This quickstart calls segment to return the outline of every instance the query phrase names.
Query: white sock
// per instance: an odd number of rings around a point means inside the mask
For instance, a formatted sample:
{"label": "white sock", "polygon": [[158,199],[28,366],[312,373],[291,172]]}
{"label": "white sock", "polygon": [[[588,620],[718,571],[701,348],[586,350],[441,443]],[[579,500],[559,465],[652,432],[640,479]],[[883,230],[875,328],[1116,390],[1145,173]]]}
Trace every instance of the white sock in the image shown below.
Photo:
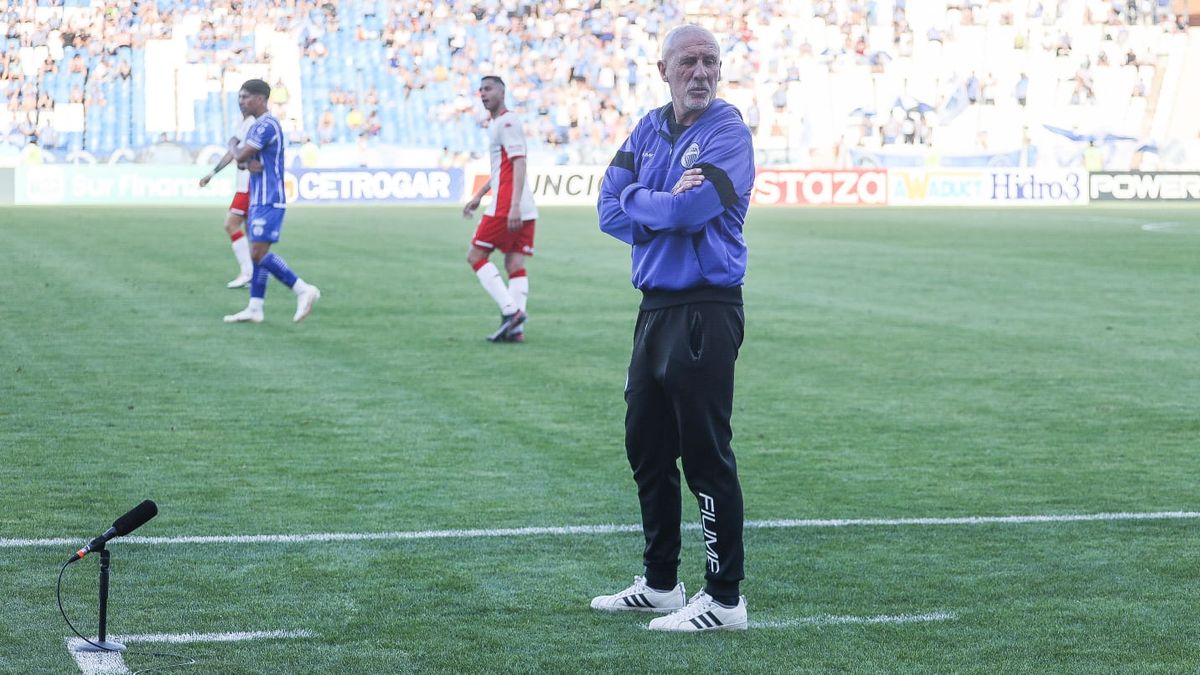
{"label": "white sock", "polygon": [[301,295],[305,291],[310,288],[310,285],[303,281],[301,278],[297,277],[297,279],[291,289],[297,296]]}
{"label": "white sock", "polygon": [[496,266],[489,261],[475,271],[482,286],[495,301],[504,315],[510,315],[519,309],[511,296]]}
{"label": "white sock", "polygon": [[526,311],[527,300],[529,289],[528,276],[520,276],[522,277],[510,278],[508,284],[508,290],[510,295],[520,311]]}
{"label": "white sock", "polygon": [[260,313],[263,311],[264,299],[260,298],[251,297],[248,304],[247,309],[253,312]]}
{"label": "white sock", "polygon": [[231,242],[232,249],[239,265],[243,276],[247,276],[251,274],[253,269],[247,237],[243,236]]}

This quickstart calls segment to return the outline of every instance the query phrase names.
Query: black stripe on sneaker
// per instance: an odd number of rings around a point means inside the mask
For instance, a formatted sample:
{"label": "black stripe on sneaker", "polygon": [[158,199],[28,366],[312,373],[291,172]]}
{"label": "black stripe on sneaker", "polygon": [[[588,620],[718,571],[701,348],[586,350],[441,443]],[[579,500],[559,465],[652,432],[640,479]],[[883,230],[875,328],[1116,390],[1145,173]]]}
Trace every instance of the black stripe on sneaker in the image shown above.
{"label": "black stripe on sneaker", "polygon": [[652,608],[653,604],[646,598],[645,594],[639,594],[637,597],[645,608]]}
{"label": "black stripe on sneaker", "polygon": [[634,600],[631,599],[631,596],[626,596],[621,598],[627,606],[632,607],[637,606]]}
{"label": "black stripe on sneaker", "polygon": [[699,617],[689,620],[697,629],[702,629],[707,626],[700,624]]}
{"label": "black stripe on sneaker", "polygon": [[716,616],[713,611],[709,611],[706,615],[717,627],[723,625]]}

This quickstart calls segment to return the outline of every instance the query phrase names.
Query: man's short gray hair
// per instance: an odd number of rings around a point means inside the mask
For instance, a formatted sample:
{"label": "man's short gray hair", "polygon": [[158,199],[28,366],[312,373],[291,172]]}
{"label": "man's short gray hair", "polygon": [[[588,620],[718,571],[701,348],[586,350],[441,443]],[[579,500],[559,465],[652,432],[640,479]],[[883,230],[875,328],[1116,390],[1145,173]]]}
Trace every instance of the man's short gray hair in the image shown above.
{"label": "man's short gray hair", "polygon": [[697,33],[704,35],[715,45],[719,48],[719,44],[713,34],[707,29],[701,26],[694,24],[683,24],[669,31],[663,41],[661,59],[663,62],[667,62],[671,53],[675,48],[676,44],[680,38],[686,35]]}

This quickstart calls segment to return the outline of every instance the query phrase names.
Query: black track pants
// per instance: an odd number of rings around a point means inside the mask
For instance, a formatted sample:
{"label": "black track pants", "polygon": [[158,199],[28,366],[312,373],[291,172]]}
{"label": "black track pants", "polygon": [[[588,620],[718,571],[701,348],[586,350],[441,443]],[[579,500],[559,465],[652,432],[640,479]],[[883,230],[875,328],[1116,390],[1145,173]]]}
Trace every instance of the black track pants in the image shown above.
{"label": "black track pants", "polygon": [[735,361],[744,335],[744,315],[742,305],[717,302],[698,302],[639,312],[626,389],[626,450],[638,489],[645,540],[644,561],[647,579],[652,586],[673,585],[679,564],[681,507],[680,476],[675,460],[680,459],[688,487],[698,500],[706,560],[706,590],[712,595],[736,595],[743,577],[743,504],[734,455],[730,443]]}

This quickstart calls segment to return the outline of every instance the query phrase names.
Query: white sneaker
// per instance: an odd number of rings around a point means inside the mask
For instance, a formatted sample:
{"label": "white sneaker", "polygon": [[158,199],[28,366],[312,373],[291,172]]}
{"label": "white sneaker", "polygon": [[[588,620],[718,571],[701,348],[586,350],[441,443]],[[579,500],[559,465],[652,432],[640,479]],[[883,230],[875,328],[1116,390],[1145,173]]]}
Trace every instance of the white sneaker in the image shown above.
{"label": "white sneaker", "polygon": [[297,297],[297,307],[296,312],[293,318],[293,322],[299,322],[309,315],[315,303],[320,297],[320,291],[316,286],[310,285]]}
{"label": "white sneaker", "polygon": [[243,272],[234,279],[227,283],[227,288],[231,289],[244,288],[248,286],[252,279],[252,273],[248,272]]}
{"label": "white sneaker", "polygon": [[691,598],[686,606],[669,615],[652,620],[648,626],[649,630],[680,632],[695,632],[719,630],[744,630],[748,628],[747,615],[747,604],[744,596],[740,596],[738,604],[731,608],[723,607],[705,592],[701,591]]}
{"label": "white sneaker", "polygon": [[250,322],[255,323],[259,323],[263,321],[264,315],[262,311],[253,311],[249,307],[235,314],[224,316],[224,322],[229,323]]}
{"label": "white sneaker", "polygon": [[633,585],[613,595],[598,596],[591,600],[591,608],[603,611],[634,611],[663,613],[675,611],[683,607],[686,596],[683,584],[679,582],[671,591],[663,592],[652,589],[646,585],[644,576],[635,576]]}

